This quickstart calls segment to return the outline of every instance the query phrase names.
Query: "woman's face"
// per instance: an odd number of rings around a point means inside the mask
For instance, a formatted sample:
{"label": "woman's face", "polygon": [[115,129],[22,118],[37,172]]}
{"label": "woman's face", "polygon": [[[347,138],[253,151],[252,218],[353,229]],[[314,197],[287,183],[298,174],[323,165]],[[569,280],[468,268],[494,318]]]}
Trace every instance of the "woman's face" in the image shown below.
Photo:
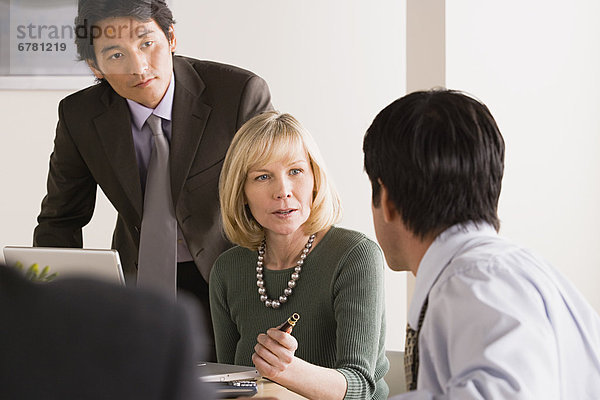
{"label": "woman's face", "polygon": [[313,172],[306,151],[297,145],[292,152],[288,153],[289,157],[284,160],[278,160],[270,162],[265,165],[257,165],[251,166],[246,178],[244,189],[246,200],[254,218],[265,230],[266,234],[289,235],[296,233],[309,217],[312,205],[314,183]]}

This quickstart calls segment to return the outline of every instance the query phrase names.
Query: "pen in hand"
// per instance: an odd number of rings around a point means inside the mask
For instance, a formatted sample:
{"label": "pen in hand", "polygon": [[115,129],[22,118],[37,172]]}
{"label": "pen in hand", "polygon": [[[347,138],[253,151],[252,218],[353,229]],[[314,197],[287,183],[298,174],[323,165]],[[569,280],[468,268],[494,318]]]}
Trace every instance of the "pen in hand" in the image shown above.
{"label": "pen in hand", "polygon": [[293,328],[301,316],[297,313],[293,313],[286,321],[277,327],[280,331],[283,331],[289,334],[291,334]]}

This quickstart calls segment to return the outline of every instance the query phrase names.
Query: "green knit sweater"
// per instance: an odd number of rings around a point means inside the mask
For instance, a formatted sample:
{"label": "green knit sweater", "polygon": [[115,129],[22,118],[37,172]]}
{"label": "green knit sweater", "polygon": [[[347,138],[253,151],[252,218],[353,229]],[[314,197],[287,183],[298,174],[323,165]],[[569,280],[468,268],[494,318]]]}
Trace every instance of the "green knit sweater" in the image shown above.
{"label": "green knit sweater", "polygon": [[[383,259],[379,247],[361,233],[340,228],[332,227],[306,258],[296,287],[286,303],[278,309],[266,308],[260,300],[256,283],[257,252],[239,246],[226,251],[216,261],[210,276],[210,301],[218,362],[242,365],[252,365],[251,358],[258,334],[282,323],[295,311],[302,316],[292,331],[299,344],[295,355],[308,362],[321,366],[336,369],[345,376],[348,386],[345,399],[387,399],[388,388],[383,378],[389,367],[384,348],[385,327],[384,308]],[[263,275],[269,298],[277,298],[287,286],[293,268],[277,271],[264,269]]]}

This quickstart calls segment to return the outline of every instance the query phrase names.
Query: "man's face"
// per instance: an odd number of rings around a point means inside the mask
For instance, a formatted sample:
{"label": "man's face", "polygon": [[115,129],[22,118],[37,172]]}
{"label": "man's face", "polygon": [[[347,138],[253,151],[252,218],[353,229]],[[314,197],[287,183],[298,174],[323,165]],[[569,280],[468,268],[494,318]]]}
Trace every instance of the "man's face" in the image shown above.
{"label": "man's face", "polygon": [[119,95],[153,109],[159,104],[169,85],[173,68],[172,61],[172,53],[175,49],[176,44],[173,27],[170,28],[171,40],[168,39],[155,21],[151,20],[144,22],[128,17],[106,18],[97,23],[100,33],[94,41],[94,50],[96,58],[95,66],[91,61],[87,62],[97,78],[106,80]]}

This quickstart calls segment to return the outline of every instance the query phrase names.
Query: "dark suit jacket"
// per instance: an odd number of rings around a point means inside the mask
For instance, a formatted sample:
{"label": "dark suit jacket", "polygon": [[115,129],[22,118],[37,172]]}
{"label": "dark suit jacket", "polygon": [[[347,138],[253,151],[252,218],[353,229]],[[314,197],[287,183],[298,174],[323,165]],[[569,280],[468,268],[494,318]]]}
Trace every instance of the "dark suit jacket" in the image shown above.
{"label": "dark suit jacket", "polygon": [[200,337],[195,328],[198,309],[189,310],[190,303],[172,303],[153,293],[119,287],[104,283],[80,279],[67,279],[46,284],[32,284],[14,271],[0,264],[0,399],[38,400],[69,399],[186,400],[212,398],[211,393],[197,379],[196,361],[202,359]]}
{"label": "dark suit jacket", "polygon": [[[136,275],[140,228],[142,217],[143,198],[131,130],[130,114],[126,101],[113,90],[106,81],[73,94],[62,100],[59,106],[59,119],[49,171],[46,196],[43,201],[34,236],[34,246],[82,247],[82,227],[91,220],[95,204],[97,183],[119,213],[113,237],[113,247],[119,251],[128,282]],[[178,221],[195,262],[207,282],[214,259],[231,245],[222,233],[218,202],[218,178],[227,149],[237,129],[246,121],[258,113],[272,109],[269,90],[264,80],[248,71],[232,66],[182,57],[173,56],[175,87],[172,120],[172,137],[170,150],[172,195]]]}

